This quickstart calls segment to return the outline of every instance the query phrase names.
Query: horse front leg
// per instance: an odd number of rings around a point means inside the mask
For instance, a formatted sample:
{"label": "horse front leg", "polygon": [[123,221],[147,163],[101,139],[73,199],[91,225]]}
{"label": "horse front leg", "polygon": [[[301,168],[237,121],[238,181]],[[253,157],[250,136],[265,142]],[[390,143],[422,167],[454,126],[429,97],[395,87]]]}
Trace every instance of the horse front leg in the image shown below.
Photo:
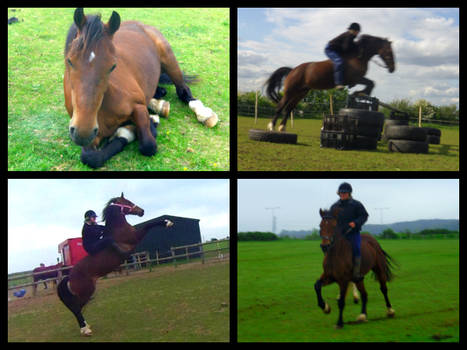
{"label": "horse front leg", "polygon": [[139,142],[139,147],[140,153],[146,156],[153,156],[157,151],[157,147],[156,140],[151,131],[151,124],[152,122],[150,117],[146,106],[141,104],[135,105],[132,115],[132,120],[136,126],[136,131]]}
{"label": "horse front leg", "polygon": [[364,77],[361,77],[357,82],[357,84],[361,84],[366,86],[365,89],[357,91],[353,94],[358,95],[365,95],[370,96],[372,91],[375,86],[375,83],[371,80],[368,79]]}
{"label": "horse front leg", "polygon": [[314,285],[314,288],[316,292],[318,301],[318,305],[323,311],[323,312],[327,314],[331,312],[331,309],[329,305],[323,299],[321,291],[322,287],[332,283],[332,282],[329,278],[324,276],[324,273],[316,282]]}
{"label": "horse front leg", "polygon": [[343,312],[345,305],[345,296],[348,285],[348,281],[344,281],[339,283],[340,291],[340,297],[338,301],[339,313],[338,322],[337,320],[336,328],[342,328],[344,324],[343,321]]}

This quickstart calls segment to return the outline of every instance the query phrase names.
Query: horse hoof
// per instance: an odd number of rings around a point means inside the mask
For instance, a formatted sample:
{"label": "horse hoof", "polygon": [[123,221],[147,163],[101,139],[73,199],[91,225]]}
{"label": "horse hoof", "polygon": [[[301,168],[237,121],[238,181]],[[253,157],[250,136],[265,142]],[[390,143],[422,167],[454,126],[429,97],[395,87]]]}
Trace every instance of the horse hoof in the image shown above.
{"label": "horse hoof", "polygon": [[267,130],[270,131],[274,131],[274,127],[272,123],[273,122],[269,122],[267,126]]}
{"label": "horse hoof", "polygon": [[336,324],[334,327],[336,329],[342,329],[343,327],[343,325]]}
{"label": "horse hoof", "polygon": [[92,335],[92,331],[89,325],[85,325],[87,326],[80,328],[80,331],[81,335],[86,336],[90,336]]}
{"label": "horse hoof", "polygon": [[325,314],[329,314],[331,311],[331,310],[330,306],[326,303],[324,308],[323,311]]}
{"label": "horse hoof", "polygon": [[391,318],[395,316],[395,310],[391,308],[388,308],[387,312],[387,316]]}
{"label": "horse hoof", "polygon": [[285,132],[286,130],[286,126],[284,125],[279,125],[278,130],[280,132]]}
{"label": "horse hoof", "polygon": [[367,316],[365,314],[361,314],[357,317],[356,321],[359,322],[367,322]]}
{"label": "horse hoof", "polygon": [[204,125],[209,128],[211,128],[215,126],[218,122],[219,119],[218,118],[217,114],[216,114],[213,112],[212,111],[213,115],[211,117],[206,120],[205,119]]}

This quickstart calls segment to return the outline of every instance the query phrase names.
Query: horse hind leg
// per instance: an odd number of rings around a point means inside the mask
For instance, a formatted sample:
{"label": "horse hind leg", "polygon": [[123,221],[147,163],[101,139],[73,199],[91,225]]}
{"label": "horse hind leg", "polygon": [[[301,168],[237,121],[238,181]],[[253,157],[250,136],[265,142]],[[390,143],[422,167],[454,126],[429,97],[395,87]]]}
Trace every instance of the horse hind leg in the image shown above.
{"label": "horse hind leg", "polygon": [[293,110],[298,104],[306,95],[308,93],[309,89],[305,89],[295,94],[295,96],[291,98],[285,107],[285,114],[278,128],[278,131],[283,132],[287,131],[286,130],[286,126],[287,120],[291,114]]}
{"label": "horse hind leg", "polygon": [[388,297],[388,292],[387,288],[386,281],[380,281],[380,289],[385,299],[387,310],[387,316],[390,317],[394,317],[395,315],[395,310],[393,309]]}
{"label": "horse hind leg", "polygon": [[363,280],[357,283],[356,282],[356,286],[359,292],[360,292],[362,304],[361,313],[357,318],[357,322],[366,322],[367,320],[367,312],[366,308],[367,300],[367,294],[366,289],[365,289]]}
{"label": "horse hind leg", "polygon": [[76,296],[72,294],[69,288],[68,283],[69,279],[66,276],[59,284],[57,288],[57,292],[60,299],[68,309],[72,312],[76,319],[79,325],[80,329],[80,333],[85,336],[92,336],[92,331],[89,324],[88,325],[83,316],[81,311],[84,305]]}
{"label": "horse hind leg", "polygon": [[268,124],[267,129],[270,131],[274,131],[274,128],[277,120],[281,114],[287,102],[287,99],[286,95],[284,95],[276,107],[276,111],[274,116],[270,122]]}

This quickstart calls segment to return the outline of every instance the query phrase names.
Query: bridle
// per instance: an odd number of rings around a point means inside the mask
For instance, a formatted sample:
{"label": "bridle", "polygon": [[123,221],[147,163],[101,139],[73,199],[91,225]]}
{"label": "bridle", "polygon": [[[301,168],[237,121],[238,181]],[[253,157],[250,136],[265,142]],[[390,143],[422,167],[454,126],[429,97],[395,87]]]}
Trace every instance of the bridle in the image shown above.
{"label": "bridle", "polygon": [[[131,206],[129,205],[118,203],[110,203],[110,205],[115,206],[121,207],[120,208],[120,212],[122,215],[126,215],[130,213],[136,206],[136,205]],[[127,213],[125,213],[125,209],[129,209]]]}
{"label": "bridle", "polygon": [[[321,230],[320,229],[319,234],[321,238],[329,241],[331,243],[325,245],[321,244],[320,245],[321,249],[325,252],[333,246],[335,242],[335,237],[339,228],[339,227],[336,223],[332,236],[326,236],[322,234]],[[322,217],[323,220],[336,219],[331,215],[327,215]],[[349,233],[352,229],[352,227],[351,227],[342,235],[344,236]]]}

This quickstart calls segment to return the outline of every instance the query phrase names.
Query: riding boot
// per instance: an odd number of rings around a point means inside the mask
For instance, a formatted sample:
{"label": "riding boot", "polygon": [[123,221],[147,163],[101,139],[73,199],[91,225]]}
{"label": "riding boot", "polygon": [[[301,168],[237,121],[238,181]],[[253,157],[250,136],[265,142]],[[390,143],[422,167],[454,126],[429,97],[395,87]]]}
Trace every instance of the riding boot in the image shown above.
{"label": "riding boot", "polygon": [[356,283],[361,282],[359,281],[363,280],[363,276],[360,274],[361,262],[361,257],[354,257],[353,274],[353,282]]}

